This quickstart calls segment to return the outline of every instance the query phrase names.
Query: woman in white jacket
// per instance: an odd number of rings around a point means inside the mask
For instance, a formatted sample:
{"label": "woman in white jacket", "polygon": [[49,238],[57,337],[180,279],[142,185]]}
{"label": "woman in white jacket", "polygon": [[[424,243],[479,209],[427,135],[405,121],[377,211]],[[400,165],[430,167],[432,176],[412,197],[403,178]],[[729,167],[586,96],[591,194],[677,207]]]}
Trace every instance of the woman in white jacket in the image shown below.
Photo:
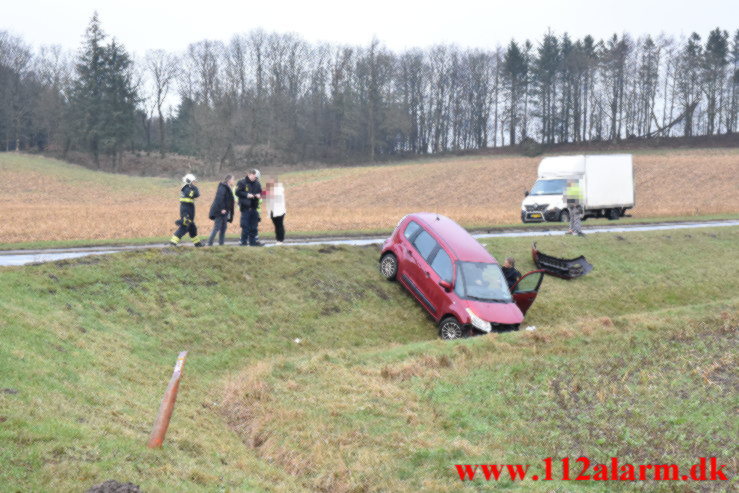
{"label": "woman in white jacket", "polygon": [[285,237],[284,218],[286,214],[285,193],[283,184],[276,178],[268,180],[266,187],[267,193],[266,192],[267,210],[275,227],[276,245],[282,245]]}

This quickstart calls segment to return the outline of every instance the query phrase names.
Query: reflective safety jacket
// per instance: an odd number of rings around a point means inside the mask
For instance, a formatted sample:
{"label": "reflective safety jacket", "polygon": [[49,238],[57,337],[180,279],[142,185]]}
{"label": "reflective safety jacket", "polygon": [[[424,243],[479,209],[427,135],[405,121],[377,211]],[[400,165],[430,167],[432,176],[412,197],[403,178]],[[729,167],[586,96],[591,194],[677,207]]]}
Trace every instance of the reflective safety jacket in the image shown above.
{"label": "reflective safety jacket", "polygon": [[577,204],[581,204],[584,199],[580,186],[578,182],[574,182],[567,187],[565,191],[565,197],[568,204],[572,203]]}
{"label": "reflective safety jacket", "polygon": [[200,196],[199,189],[195,185],[191,184],[187,184],[182,187],[180,194],[180,202],[187,203],[194,203],[194,200]]}

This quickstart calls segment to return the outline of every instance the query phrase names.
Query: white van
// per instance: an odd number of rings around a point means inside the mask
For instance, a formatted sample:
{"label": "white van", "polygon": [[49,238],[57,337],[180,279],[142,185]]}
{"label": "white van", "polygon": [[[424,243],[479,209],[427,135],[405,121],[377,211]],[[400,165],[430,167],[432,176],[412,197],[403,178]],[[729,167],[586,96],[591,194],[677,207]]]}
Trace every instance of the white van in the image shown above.
{"label": "white van", "polygon": [[634,189],[632,156],[628,153],[614,155],[580,155],[547,157],[542,160],[538,169],[538,178],[531,190],[525,192],[525,198],[521,205],[521,218],[523,222],[569,221],[569,214],[564,195],[569,180],[577,180],[584,197],[584,217],[606,217],[610,219],[617,219],[625,215],[625,211],[634,207]]}

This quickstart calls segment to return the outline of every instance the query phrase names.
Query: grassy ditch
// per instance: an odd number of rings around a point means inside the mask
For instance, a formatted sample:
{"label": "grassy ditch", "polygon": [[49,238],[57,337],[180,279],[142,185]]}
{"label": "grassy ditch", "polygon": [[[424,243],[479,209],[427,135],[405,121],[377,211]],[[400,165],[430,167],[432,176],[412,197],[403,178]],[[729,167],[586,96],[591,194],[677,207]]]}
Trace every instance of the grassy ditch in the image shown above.
{"label": "grassy ditch", "polygon": [[[547,277],[526,321],[538,329],[445,343],[436,339],[436,328],[423,311],[397,284],[382,281],[376,270],[377,247],[323,247],[259,249],[150,250],[0,270],[0,483],[12,491],[79,491],[108,479],[134,482],[147,491],[301,491],[455,490],[461,485],[452,466],[456,463],[530,463],[539,468],[541,458],[586,455],[596,462],[615,454],[633,461],[686,462],[698,454],[735,460],[736,348],[738,270],[734,253],[739,227],[666,232],[607,234],[539,240],[541,250],[552,255],[586,255],[596,270],[572,283]],[[144,446],[178,351],[190,351],[173,420],[163,450],[151,451]],[[530,267],[528,238],[502,238],[484,242],[497,258],[514,254],[522,271]],[[507,485],[522,491],[547,488],[542,482]],[[475,480],[468,487],[481,490],[489,485]],[[573,485],[597,491],[598,485]]]}

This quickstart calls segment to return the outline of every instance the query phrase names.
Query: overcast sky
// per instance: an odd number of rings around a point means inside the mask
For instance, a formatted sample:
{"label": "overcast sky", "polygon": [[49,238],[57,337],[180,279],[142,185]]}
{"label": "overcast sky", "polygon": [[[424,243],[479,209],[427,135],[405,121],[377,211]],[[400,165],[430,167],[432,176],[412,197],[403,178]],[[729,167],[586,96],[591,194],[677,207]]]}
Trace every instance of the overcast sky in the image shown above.
{"label": "overcast sky", "polygon": [[192,1],[26,0],[22,1],[4,1],[0,13],[0,29],[18,35],[35,47],[46,44],[59,44],[66,48],[78,49],[85,29],[94,10],[98,11],[105,32],[121,41],[129,51],[141,55],[149,49],[184,50],[189,43],[204,39],[228,40],[234,34],[262,27],[265,31],[294,32],[310,42],[323,41],[344,44],[368,44],[374,36],[396,52],[411,47],[423,47],[440,43],[454,43],[463,47],[493,48],[499,44],[506,44],[511,38],[539,40],[548,29],[560,34],[566,31],[576,38],[589,33],[598,39],[617,33],[627,32],[634,35],[667,33],[681,36],[696,30],[703,37],[717,25],[733,33],[739,26],[739,0],[674,0],[670,1],[628,0],[609,1],[585,0],[491,0],[483,1],[461,0],[436,1],[400,0],[291,0]]}

